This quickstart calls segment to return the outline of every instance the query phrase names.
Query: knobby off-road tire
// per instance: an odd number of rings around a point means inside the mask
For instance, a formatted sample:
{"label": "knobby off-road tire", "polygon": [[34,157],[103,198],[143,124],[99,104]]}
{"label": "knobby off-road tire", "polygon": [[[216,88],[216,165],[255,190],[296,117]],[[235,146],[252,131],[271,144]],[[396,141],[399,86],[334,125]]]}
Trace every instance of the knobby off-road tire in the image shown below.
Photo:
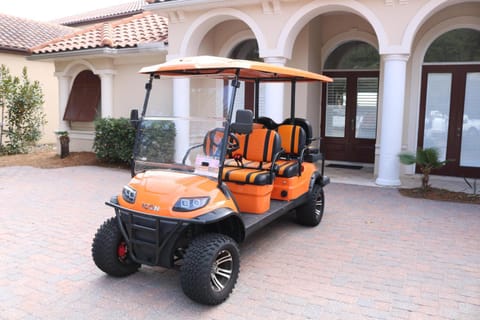
{"label": "knobby off-road tire", "polygon": [[232,238],[221,234],[204,234],[192,240],[186,251],[181,269],[181,283],[184,293],[193,300],[202,304],[211,305],[216,305],[221,303],[226,300],[232,291],[236,283],[239,273],[240,257],[238,245]]}
{"label": "knobby off-road tire", "polygon": [[114,216],[103,223],[97,231],[94,237],[92,245],[92,256],[95,263],[99,269],[112,276],[119,277],[124,277],[132,274],[138,271],[140,264],[133,262],[129,256],[127,246],[119,228],[117,219]]}
{"label": "knobby off-road tire", "polygon": [[296,215],[298,223],[302,225],[309,226],[316,226],[320,223],[323,216],[325,201],[323,186],[315,184],[310,192],[309,192],[307,201],[296,209]]}

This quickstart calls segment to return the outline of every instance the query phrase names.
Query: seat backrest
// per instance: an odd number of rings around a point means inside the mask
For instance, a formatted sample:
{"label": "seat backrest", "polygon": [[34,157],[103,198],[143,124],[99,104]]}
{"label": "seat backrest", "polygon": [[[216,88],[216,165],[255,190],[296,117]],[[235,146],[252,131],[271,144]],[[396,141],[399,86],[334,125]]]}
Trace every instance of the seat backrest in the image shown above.
{"label": "seat backrest", "polygon": [[305,132],[306,136],[306,146],[310,145],[313,140],[313,132],[312,127],[310,123],[307,119],[302,118],[298,118],[290,119],[292,118],[288,118],[283,121],[283,124],[293,124],[302,127]]}
{"label": "seat backrest", "polygon": [[258,117],[260,118],[256,118],[253,120],[255,124],[256,123],[263,125],[265,129],[266,128],[268,129],[275,130],[276,129],[278,125],[275,121],[268,117]]}
{"label": "seat backrest", "polygon": [[281,151],[281,140],[279,135],[276,131],[267,129],[254,129],[250,134],[237,136],[240,143],[240,148],[234,152],[234,157],[237,153],[244,158],[252,161],[271,162],[274,160],[275,155]]}
{"label": "seat backrest", "polygon": [[306,144],[306,135],[304,130],[301,126],[297,125],[287,124],[282,124],[278,126],[277,130],[280,136],[281,140],[281,144],[284,151],[287,155],[300,155]]}
{"label": "seat backrest", "polygon": [[236,111],[236,118],[235,122],[231,124],[231,132],[239,134],[247,134],[251,133],[253,125],[253,114],[251,110],[245,110],[241,109]]}
{"label": "seat backrest", "polygon": [[203,150],[205,154],[206,155],[214,157],[218,157],[220,156],[220,152],[222,140],[224,135],[224,129],[222,128],[216,128],[207,132],[204,138],[203,146]]}

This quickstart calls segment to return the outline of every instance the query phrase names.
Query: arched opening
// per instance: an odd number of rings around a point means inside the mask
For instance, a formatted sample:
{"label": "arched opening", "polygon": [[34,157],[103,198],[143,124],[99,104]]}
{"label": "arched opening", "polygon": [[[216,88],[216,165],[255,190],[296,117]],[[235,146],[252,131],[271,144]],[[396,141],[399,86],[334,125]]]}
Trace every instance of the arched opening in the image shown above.
{"label": "arched opening", "polygon": [[247,60],[257,61],[261,61],[260,57],[259,56],[259,50],[257,41],[254,39],[249,39],[239,43],[238,45],[234,47],[230,54],[231,58]]}
{"label": "arched opening", "polygon": [[379,54],[376,48],[375,48],[369,44],[362,41],[349,41],[337,47],[328,57],[325,63],[324,70],[378,70],[380,61]]}
{"label": "arched opening", "polygon": [[321,147],[328,160],[333,160],[368,163],[374,163],[377,122],[379,71],[380,58],[377,49],[364,41],[349,41],[338,46],[328,57],[325,62],[324,73],[333,78],[335,82],[324,84],[322,98],[322,124],[321,128],[322,142]]}
{"label": "arched opening", "polygon": [[[230,58],[247,60],[256,61],[263,61],[259,56],[259,50],[258,43],[256,39],[249,39],[241,42],[235,46],[232,50],[229,55]],[[255,92],[255,84],[252,82],[243,82],[237,92],[237,97],[235,102],[234,111],[234,115],[236,109],[245,109],[254,110]],[[265,101],[263,85],[260,85],[259,96],[259,114],[263,114],[264,99]]]}
{"label": "arched opening", "polygon": [[70,93],[64,115],[63,120],[70,122],[71,129],[76,130],[93,130],[93,122],[96,118],[101,116],[100,104],[101,90],[101,79],[90,70],[84,70],[79,73],[74,80]]}
{"label": "arched opening", "polygon": [[443,168],[437,171],[438,174],[478,178],[480,177],[480,31],[463,28],[449,31],[440,36],[432,42],[425,55],[422,71],[418,147],[424,148],[433,147],[438,149],[442,160],[448,159],[449,163]]}

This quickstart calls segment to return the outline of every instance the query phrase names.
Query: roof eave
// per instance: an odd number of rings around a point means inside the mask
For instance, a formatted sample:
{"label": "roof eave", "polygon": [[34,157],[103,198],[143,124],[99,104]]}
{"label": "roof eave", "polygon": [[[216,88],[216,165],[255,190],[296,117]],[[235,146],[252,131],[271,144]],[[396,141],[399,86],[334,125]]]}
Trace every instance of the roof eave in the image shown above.
{"label": "roof eave", "polygon": [[123,48],[98,48],[79,50],[56,52],[49,53],[33,54],[26,59],[36,61],[45,61],[62,60],[79,57],[93,57],[97,56],[102,57],[112,57],[124,55],[137,54],[150,54],[167,53],[168,49],[166,45],[159,45],[155,46],[146,46]]}
{"label": "roof eave", "polygon": [[5,53],[21,55],[29,55],[30,53],[28,49],[24,48],[15,48],[8,46],[1,46],[0,44],[0,52]]}

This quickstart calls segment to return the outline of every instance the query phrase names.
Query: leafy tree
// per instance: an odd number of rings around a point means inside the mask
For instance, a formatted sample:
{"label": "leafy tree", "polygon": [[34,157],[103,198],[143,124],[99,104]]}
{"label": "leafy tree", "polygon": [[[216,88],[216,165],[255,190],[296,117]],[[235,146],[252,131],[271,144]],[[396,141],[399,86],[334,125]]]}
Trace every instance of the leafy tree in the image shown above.
{"label": "leafy tree", "polygon": [[[26,66],[23,69],[21,77],[11,76],[9,69],[4,65],[0,65],[0,101],[5,109],[6,113],[2,130],[2,136],[6,136],[5,143],[0,144],[0,154],[9,154],[26,153],[29,147],[33,145],[40,140],[42,132],[41,131],[42,126],[46,124],[45,114],[43,113],[42,106],[44,102],[41,87],[38,81],[31,81],[28,77]],[[1,143],[4,140],[0,139]]]}
{"label": "leafy tree", "polygon": [[443,167],[449,160],[441,161],[439,159],[439,153],[438,149],[434,148],[426,148],[424,149],[418,149],[416,154],[405,152],[399,154],[399,159],[401,163],[407,165],[416,164],[419,168],[423,175],[422,180],[422,188],[424,192],[427,192],[431,187],[429,183],[429,179],[431,171],[435,169]]}

